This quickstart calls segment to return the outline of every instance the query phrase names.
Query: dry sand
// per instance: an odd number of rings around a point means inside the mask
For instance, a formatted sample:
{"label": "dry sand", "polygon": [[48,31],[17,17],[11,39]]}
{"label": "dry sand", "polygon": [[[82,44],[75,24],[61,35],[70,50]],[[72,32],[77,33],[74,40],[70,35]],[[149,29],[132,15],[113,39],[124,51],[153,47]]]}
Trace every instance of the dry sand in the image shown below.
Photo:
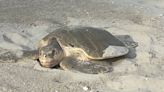
{"label": "dry sand", "polygon": [[[164,92],[164,31],[164,0],[0,0],[0,55],[5,55],[0,57],[0,92]],[[31,50],[36,49],[37,43],[40,39],[57,28],[64,26],[62,25],[71,26],[79,25],[84,26],[89,26],[103,28],[115,35],[130,35],[134,41],[138,42],[138,46],[136,49],[136,57],[123,59],[113,63],[113,72],[102,74],[93,75],[89,74],[77,73],[55,69],[47,69],[39,67],[38,63],[29,59],[25,59],[18,63],[6,63],[9,62],[14,62],[14,57],[7,58],[7,56],[15,55],[19,57],[22,53],[17,50]],[[15,53],[7,53],[10,51]]]}

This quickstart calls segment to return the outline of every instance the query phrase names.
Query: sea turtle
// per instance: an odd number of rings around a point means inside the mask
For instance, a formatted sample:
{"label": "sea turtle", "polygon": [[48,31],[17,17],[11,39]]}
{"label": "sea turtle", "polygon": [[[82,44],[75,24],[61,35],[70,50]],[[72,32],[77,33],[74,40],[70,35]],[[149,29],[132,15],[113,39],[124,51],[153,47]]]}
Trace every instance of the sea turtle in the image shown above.
{"label": "sea turtle", "polygon": [[[129,46],[132,45],[128,43],[128,46],[121,41],[110,33],[105,30],[99,28],[89,27],[64,27],[57,29],[50,33],[46,36],[41,39],[38,45],[38,50],[32,51],[24,51],[23,55],[19,56],[20,57],[29,57],[33,56],[33,59],[37,59],[39,62],[41,66],[48,68],[52,68],[58,65],[63,69],[66,70],[78,72],[88,73],[92,74],[103,73],[108,72],[112,70],[111,63],[110,61],[114,60],[122,56],[126,55],[129,51]],[[4,38],[10,38],[12,41],[11,36],[4,35]],[[11,58],[15,58],[13,53],[11,56],[14,56]],[[131,44],[134,45],[135,47],[135,44]],[[16,59],[17,60],[20,58]]]}
{"label": "sea turtle", "polygon": [[126,45],[110,33],[105,30],[97,28],[89,27],[71,27],[73,28],[63,27],[65,28],[60,28],[54,31],[46,36],[39,42],[38,49],[38,57],[36,58],[40,63],[41,66],[49,68],[52,68],[58,65],[65,70],[76,71],[77,73],[77,71],[85,73],[92,73],[90,74],[98,73],[102,72],[102,73],[111,71],[111,67],[109,63],[109,59],[126,55],[129,51],[129,49],[125,46]]}

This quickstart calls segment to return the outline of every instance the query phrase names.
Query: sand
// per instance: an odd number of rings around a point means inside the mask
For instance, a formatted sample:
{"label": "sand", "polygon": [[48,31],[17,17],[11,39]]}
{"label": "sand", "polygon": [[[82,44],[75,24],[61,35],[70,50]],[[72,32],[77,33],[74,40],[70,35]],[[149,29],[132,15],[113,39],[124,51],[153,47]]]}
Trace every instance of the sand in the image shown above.
{"label": "sand", "polygon": [[[95,0],[0,0],[0,69],[0,92],[164,92],[164,31],[164,0]],[[113,63],[113,71],[109,73],[92,75],[93,74],[75,73],[61,70],[57,69],[48,69],[40,67],[36,61],[26,58],[21,60],[17,63],[9,63],[14,62],[18,59],[7,56],[13,56],[21,57],[23,53],[19,50],[33,50],[37,48],[38,41],[46,35],[54,30],[64,26],[89,26],[101,28],[105,29],[115,35],[129,35],[134,41],[138,43],[138,47],[130,52],[131,57],[119,60]]]}

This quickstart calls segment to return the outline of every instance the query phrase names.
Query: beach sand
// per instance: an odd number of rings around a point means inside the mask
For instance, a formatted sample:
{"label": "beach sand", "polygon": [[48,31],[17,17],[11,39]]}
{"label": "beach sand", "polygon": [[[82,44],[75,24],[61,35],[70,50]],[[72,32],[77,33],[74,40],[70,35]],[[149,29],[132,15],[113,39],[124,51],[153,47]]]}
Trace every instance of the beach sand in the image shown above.
{"label": "beach sand", "polygon": [[[164,0],[95,0],[0,0],[0,92],[164,92],[164,31]],[[46,35],[54,30],[64,26],[87,26],[96,27],[104,29],[108,31],[114,35],[128,35],[139,45],[130,54],[131,57],[119,60],[113,63],[113,71],[109,73],[101,74],[93,74],[75,73],[58,69],[48,69],[40,67],[36,61],[26,58],[21,60],[17,63],[9,63],[14,62],[18,59],[13,57],[16,56],[20,58],[22,54],[21,50],[35,50],[37,47],[38,41]],[[8,56],[13,56],[9,58]]]}

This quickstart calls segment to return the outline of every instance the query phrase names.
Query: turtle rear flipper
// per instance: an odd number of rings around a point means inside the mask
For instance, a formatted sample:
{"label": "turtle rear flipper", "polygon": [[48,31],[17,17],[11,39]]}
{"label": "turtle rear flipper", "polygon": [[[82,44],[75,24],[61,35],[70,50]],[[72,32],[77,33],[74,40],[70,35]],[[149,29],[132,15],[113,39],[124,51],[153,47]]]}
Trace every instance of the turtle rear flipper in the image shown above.
{"label": "turtle rear flipper", "polygon": [[60,64],[60,67],[65,70],[67,70],[75,72],[80,72],[89,74],[93,74],[104,73],[111,72],[113,69],[110,64],[109,62],[105,62],[108,60],[104,60],[100,62],[101,61],[88,60],[90,61],[81,61],[77,59],[70,58],[66,58],[68,59],[64,59]]}
{"label": "turtle rear flipper", "polygon": [[128,54],[124,56],[127,58],[135,58],[137,56],[136,51],[136,47],[138,47],[138,42],[135,42],[131,36],[127,35],[116,35],[114,36],[125,44],[125,45],[129,50]]}
{"label": "turtle rear flipper", "polygon": [[134,41],[132,37],[128,35],[115,35],[116,38],[123,42],[126,47],[131,48],[136,48],[138,45],[138,43]]}

